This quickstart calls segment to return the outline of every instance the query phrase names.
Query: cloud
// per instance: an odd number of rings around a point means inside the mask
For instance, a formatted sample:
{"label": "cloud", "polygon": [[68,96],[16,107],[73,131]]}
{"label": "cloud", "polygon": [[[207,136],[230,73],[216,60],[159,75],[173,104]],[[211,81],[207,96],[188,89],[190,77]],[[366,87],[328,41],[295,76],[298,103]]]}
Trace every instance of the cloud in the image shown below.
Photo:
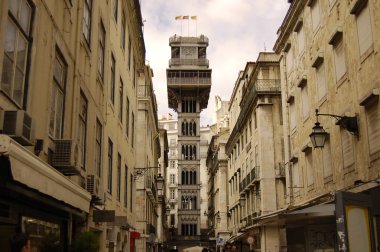
{"label": "cloud", "polygon": [[186,1],[178,0],[142,0],[142,16],[146,21],[144,25],[144,36],[146,47],[146,58],[154,73],[153,83],[155,92],[157,97],[159,114],[165,114],[172,111],[167,106],[166,70],[170,56],[169,38],[175,34],[181,34],[181,21],[174,20],[174,16],[183,15],[198,16],[197,22],[190,20],[182,20],[182,36],[193,36],[203,34],[209,37],[210,44],[207,50],[207,56],[210,61],[213,82],[211,90],[208,108],[201,113],[201,123],[204,125],[212,123],[212,114],[214,110],[214,96],[219,95],[225,100],[229,100],[240,69],[244,69],[247,61],[255,61],[260,51],[271,51],[276,38],[276,32],[286,14],[289,4],[284,0],[279,1],[257,0],[190,0]]}

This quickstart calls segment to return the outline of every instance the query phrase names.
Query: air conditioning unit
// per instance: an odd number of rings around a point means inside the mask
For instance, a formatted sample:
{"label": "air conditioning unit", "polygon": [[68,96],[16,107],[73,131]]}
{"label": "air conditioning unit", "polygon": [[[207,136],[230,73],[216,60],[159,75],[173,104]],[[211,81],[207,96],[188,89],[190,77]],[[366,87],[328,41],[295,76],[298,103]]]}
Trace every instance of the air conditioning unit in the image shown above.
{"label": "air conditioning unit", "polygon": [[78,149],[77,145],[74,140],[70,139],[55,139],[54,142],[55,148],[51,160],[51,165],[61,172],[66,175],[79,175],[80,171],[78,165]]}
{"label": "air conditioning unit", "polygon": [[95,175],[87,175],[87,191],[91,193],[91,195],[97,196],[98,194],[99,196],[99,191],[100,183],[99,178]]}
{"label": "air conditioning unit", "polygon": [[15,111],[3,111],[2,128],[2,133],[8,135],[14,139],[22,145],[29,146],[33,145],[34,137],[34,131],[32,118],[23,110],[19,110]]}
{"label": "air conditioning unit", "polygon": [[101,186],[100,179],[95,175],[87,175],[87,184],[86,188],[89,193],[90,191],[90,193],[92,197],[92,201],[96,204],[103,204],[104,202],[103,192]]}

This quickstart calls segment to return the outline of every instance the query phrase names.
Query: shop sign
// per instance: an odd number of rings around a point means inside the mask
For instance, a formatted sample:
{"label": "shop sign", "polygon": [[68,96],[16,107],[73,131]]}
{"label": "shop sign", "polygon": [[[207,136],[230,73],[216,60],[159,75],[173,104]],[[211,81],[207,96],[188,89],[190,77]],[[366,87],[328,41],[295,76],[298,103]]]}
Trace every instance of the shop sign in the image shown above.
{"label": "shop sign", "polygon": [[93,210],[93,221],[96,222],[114,222],[115,220],[115,211],[113,210]]}

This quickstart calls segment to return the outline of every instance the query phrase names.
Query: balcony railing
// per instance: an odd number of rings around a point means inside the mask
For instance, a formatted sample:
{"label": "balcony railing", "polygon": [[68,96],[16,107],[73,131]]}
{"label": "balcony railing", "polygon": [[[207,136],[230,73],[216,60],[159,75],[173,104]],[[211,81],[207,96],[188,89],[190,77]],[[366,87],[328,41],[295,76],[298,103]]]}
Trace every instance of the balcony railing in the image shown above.
{"label": "balcony railing", "polygon": [[190,78],[182,77],[168,77],[167,79],[167,83],[170,84],[186,84],[202,84],[207,85],[207,84],[211,85],[211,78],[203,77],[188,77]]}
{"label": "balcony railing", "polygon": [[208,37],[204,36],[205,35],[201,35],[198,37],[184,37],[175,35],[169,38],[169,43],[175,43],[173,42],[182,43],[209,43],[209,41]]}
{"label": "balcony railing", "polygon": [[157,193],[156,186],[151,176],[148,175],[147,177],[146,175],[145,186],[148,196],[152,199],[150,200],[155,201],[157,197]]}
{"label": "balcony railing", "polygon": [[173,58],[169,60],[169,66],[187,65],[198,66],[209,66],[209,60],[207,59],[185,59],[177,58]]}
{"label": "balcony railing", "polygon": [[259,177],[259,166],[255,166],[257,167],[254,167],[240,183],[239,186],[239,192],[242,194],[249,189],[252,184],[258,181]]}

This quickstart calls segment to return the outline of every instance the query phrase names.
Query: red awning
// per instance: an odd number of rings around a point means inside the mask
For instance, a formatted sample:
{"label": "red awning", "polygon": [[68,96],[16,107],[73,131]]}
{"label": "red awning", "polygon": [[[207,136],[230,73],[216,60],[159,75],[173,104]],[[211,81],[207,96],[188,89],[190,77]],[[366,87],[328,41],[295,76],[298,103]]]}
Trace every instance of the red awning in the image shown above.
{"label": "red awning", "polygon": [[132,239],[136,239],[140,238],[140,233],[136,231],[131,231],[130,234],[130,238]]}

